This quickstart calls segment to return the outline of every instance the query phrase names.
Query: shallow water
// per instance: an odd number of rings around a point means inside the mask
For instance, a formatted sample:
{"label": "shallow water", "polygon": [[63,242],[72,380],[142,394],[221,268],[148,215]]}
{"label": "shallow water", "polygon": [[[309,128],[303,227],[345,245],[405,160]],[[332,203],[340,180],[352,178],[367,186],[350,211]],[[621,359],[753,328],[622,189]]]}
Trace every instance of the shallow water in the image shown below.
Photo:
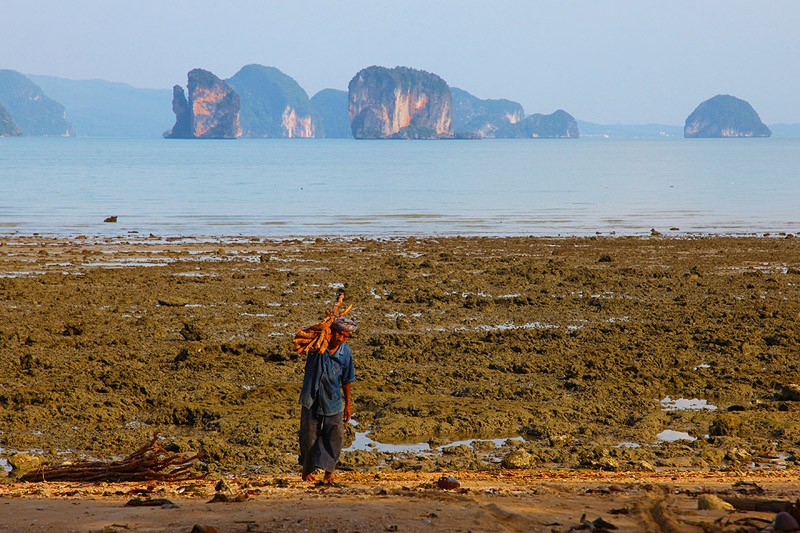
{"label": "shallow water", "polygon": [[[229,142],[126,139],[85,139],[2,138],[0,144],[0,234],[120,235],[369,235],[534,235],[649,234],[651,227],[665,233],[717,233],[728,234],[800,231],[796,200],[800,195],[800,139],[654,140],[619,140],[428,142],[241,140]],[[102,222],[110,215],[119,216],[117,224]]]}
{"label": "shallow water", "polygon": [[661,432],[656,435],[657,439],[662,441],[669,442],[675,442],[681,440],[695,441],[697,438],[693,437],[686,432],[682,432],[668,429]]}
{"label": "shallow water", "polygon": [[378,442],[370,438],[368,432],[356,432],[354,440],[350,446],[343,450],[346,452],[359,450],[392,453],[425,453],[440,452],[445,448],[463,445],[472,447],[474,443],[483,442],[491,442],[496,448],[502,446],[508,441],[515,441],[524,442],[523,437],[514,437],[490,439],[470,439],[451,442],[443,445],[432,447],[427,442],[403,444],[388,444]]}
{"label": "shallow water", "polygon": [[713,411],[717,410],[717,405],[709,404],[707,400],[694,398],[690,399],[682,398],[672,399],[668,396],[660,401],[663,411],[696,410],[706,410]]}

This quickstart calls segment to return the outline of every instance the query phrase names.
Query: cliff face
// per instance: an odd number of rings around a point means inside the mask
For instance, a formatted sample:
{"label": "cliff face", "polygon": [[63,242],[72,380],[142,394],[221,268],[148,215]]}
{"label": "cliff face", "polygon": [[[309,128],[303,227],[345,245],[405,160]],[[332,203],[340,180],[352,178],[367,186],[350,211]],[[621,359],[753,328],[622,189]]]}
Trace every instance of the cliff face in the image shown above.
{"label": "cliff face", "polygon": [[36,136],[73,136],[72,125],[65,119],[65,109],[63,105],[47,97],[39,87],[22,74],[12,70],[0,70],[0,103],[11,117],[23,135]]}
{"label": "cliff face", "polygon": [[176,115],[176,125],[164,135],[168,138],[239,138],[242,133],[240,125],[240,104],[239,95],[228,85],[210,72],[200,69],[194,69],[188,73],[188,100],[180,86],[173,87],[173,111]]}
{"label": "cliff face", "polygon": [[553,113],[548,115],[538,114],[533,114],[526,118],[522,125],[527,138],[575,139],[580,137],[577,121],[568,113],[562,110],[558,110]]}
{"label": "cliff face", "polygon": [[17,136],[21,135],[21,131],[19,129],[13,121],[11,117],[2,105],[0,105],[0,137],[6,137]]}
{"label": "cliff face", "polygon": [[402,67],[391,69],[374,66],[359,71],[349,83],[349,114],[353,136],[357,139],[433,139],[453,137],[452,122],[452,96],[446,82],[436,75],[423,71]]}
{"label": "cliff face", "polygon": [[509,100],[482,100],[463,90],[454,87],[451,88],[453,111],[453,128],[457,136],[464,137],[491,138],[516,137],[515,133],[511,132],[509,126],[519,123],[524,120],[524,109],[520,104]]}
{"label": "cliff face", "polygon": [[684,138],[691,138],[754,137],[771,137],[771,131],[761,120],[759,116],[748,102],[729,95],[718,95],[701,103],[689,116],[686,120],[684,130]]}
{"label": "cliff face", "polygon": [[332,89],[323,89],[313,96],[310,101],[316,127],[315,137],[334,138],[352,138],[348,107],[348,92]]}
{"label": "cliff face", "polygon": [[244,67],[226,81],[239,94],[241,101],[241,114],[242,136],[247,137],[272,138],[312,138],[316,136],[316,126],[312,115],[311,106],[307,93],[294,79],[275,68],[252,64]]}

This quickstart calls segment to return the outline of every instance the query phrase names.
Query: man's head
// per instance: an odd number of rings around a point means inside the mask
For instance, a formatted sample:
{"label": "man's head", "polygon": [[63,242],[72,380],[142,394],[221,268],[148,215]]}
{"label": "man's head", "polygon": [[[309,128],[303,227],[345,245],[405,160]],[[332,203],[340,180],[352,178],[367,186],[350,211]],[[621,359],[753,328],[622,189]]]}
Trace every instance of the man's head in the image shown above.
{"label": "man's head", "polygon": [[331,340],[328,348],[334,351],[352,335],[357,329],[355,321],[349,317],[340,317],[335,320],[331,326]]}
{"label": "man's head", "polygon": [[342,331],[347,333],[352,334],[357,330],[357,326],[355,322],[352,318],[348,317],[339,317],[332,323],[331,328],[332,332]]}

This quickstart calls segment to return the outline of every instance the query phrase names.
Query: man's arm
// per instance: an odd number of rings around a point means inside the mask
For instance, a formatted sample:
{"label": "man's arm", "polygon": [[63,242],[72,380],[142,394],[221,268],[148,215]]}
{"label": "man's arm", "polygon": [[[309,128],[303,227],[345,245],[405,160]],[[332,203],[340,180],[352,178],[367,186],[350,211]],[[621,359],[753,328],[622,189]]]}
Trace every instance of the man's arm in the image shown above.
{"label": "man's arm", "polygon": [[344,422],[349,422],[351,415],[351,382],[343,383],[343,389],[345,405],[344,404],[343,418]]}

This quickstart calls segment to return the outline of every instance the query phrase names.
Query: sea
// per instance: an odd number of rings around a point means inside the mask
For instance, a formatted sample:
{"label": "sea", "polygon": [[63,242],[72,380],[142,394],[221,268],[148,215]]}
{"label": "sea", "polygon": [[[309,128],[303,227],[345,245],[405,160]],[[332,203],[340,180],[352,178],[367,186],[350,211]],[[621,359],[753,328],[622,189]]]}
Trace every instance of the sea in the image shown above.
{"label": "sea", "polygon": [[107,139],[91,138],[20,138],[0,138],[0,237],[17,235],[124,237],[218,237],[257,236],[273,238],[320,237],[483,236],[533,236],[650,235],[653,230],[665,235],[774,235],[800,232],[800,139],[639,139],[391,141],[239,139],[227,140]]}

